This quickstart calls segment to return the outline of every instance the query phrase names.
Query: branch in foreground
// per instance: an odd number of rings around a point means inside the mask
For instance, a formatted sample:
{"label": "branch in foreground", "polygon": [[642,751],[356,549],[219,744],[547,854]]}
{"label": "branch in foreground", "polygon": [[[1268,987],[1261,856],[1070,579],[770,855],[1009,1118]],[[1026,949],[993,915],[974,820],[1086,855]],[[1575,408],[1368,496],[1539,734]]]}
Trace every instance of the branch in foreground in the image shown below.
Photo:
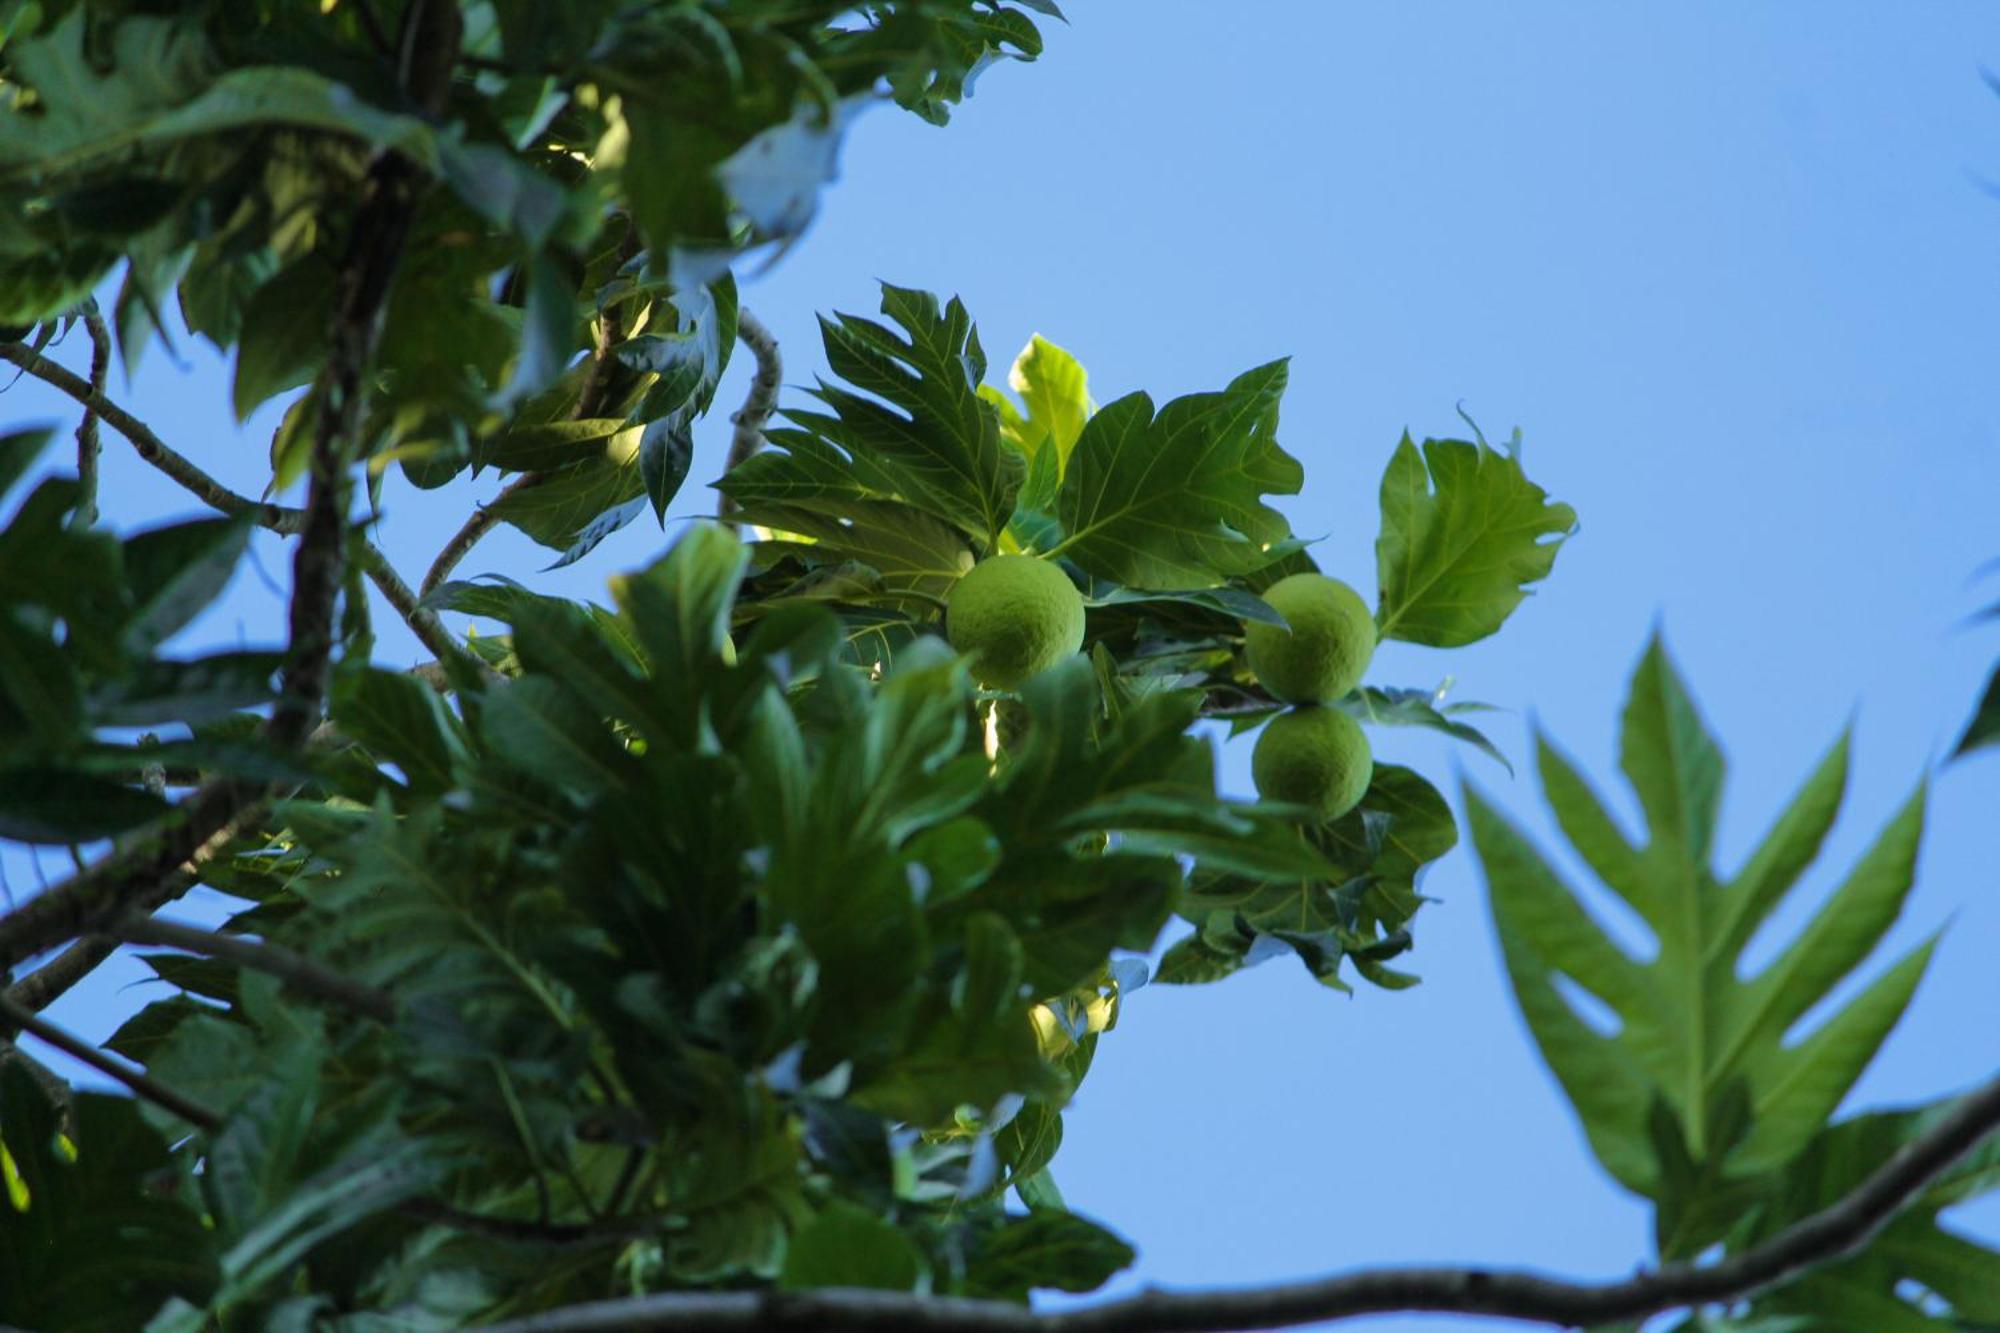
{"label": "branch in foreground", "polygon": [[[79,487],[74,516],[76,526],[86,528],[97,522],[98,507],[100,443],[97,411],[87,403],[76,431],[78,483]],[[112,348],[110,333],[93,299],[86,299],[81,310],[81,317],[91,342],[90,378],[88,382],[93,398],[103,396]]]}
{"label": "branch in foreground", "polygon": [[1456,1268],[1382,1269],[1262,1288],[1181,1292],[1156,1290],[1068,1312],[1044,1313],[1001,1303],[851,1289],[759,1293],[671,1294],[598,1302],[489,1326],[488,1333],[640,1333],[715,1333],[782,1329],[884,1333],[1207,1333],[1302,1326],[1386,1313],[1458,1313],[1569,1327],[1639,1320],[1665,1311],[1741,1300],[1853,1252],[1935,1179],[2000,1125],[2000,1076],[1962,1098],[1925,1133],[1910,1142],[1846,1197],[1740,1255],[1707,1266],[1674,1265],[1618,1282],[1582,1285],[1519,1271]]}
{"label": "branch in foreground", "polygon": [[[778,343],[771,331],[747,307],[738,311],[738,336],[756,358],[757,367],[743,405],[731,418],[735,427],[723,474],[727,475],[755,454],[764,444],[763,429],[774,409],[783,373],[783,365]],[[718,516],[727,522],[739,506],[725,492],[718,501]]]}
{"label": "branch in foreground", "polygon": [[304,513],[287,507],[256,502],[231,490],[164,442],[148,426],[77,375],[22,343],[0,343],[0,357],[71,397],[125,437],[141,457],[214,509],[229,515],[252,514],[260,525],[286,535],[300,531]]}
{"label": "branch in foreground", "polygon": [[389,993],[353,980],[285,947],[157,918],[134,914],[116,923],[108,933],[124,943],[158,945],[232,962],[276,976],[298,991],[334,1002],[352,1011],[387,1024],[395,1019],[395,1004]]}
{"label": "branch in foreground", "polygon": [[[7,999],[32,1011],[43,1010],[109,958],[120,942],[109,935],[98,933],[84,936],[4,992]],[[164,878],[150,893],[142,894],[132,905],[133,910],[150,912],[179,898],[198,882],[195,874],[184,868]]]}
{"label": "branch in foreground", "polygon": [[49,1023],[0,995],[0,1018],[125,1086],[137,1096],[158,1105],[202,1129],[215,1130],[224,1122],[217,1113],[141,1072],[132,1069],[90,1044]]}
{"label": "branch in foreground", "polygon": [[[319,715],[331,662],[334,605],[343,579],[347,454],[384,308],[423,183],[418,166],[398,154],[384,153],[370,166],[346,251],[339,266],[321,413],[309,470],[308,501],[301,516],[288,627],[287,660],[265,737],[288,750],[305,745]],[[264,786],[224,780],[204,784],[175,810],[178,821],[149,845],[118,852],[0,918],[0,971],[59,943],[95,931],[133,906],[182,868],[213,855],[233,837],[240,817],[268,792]],[[405,10],[403,81],[417,104],[435,114],[445,101],[463,23],[458,5],[444,0],[415,0]],[[116,417],[83,381],[20,344],[0,344],[0,356],[91,404],[159,467],[170,454],[182,471],[171,474],[227,513],[246,502],[170,451],[150,430],[121,410]]]}
{"label": "branch in foreground", "polygon": [[402,617],[418,638],[437,657],[440,668],[444,662],[459,662],[490,682],[501,681],[500,674],[472,655],[452,635],[437,614],[422,605],[417,595],[394,569],[383,552],[371,543],[361,548],[365,572],[385,598]]}
{"label": "branch in foreground", "polygon": [[46,890],[0,918],[0,973],[60,943],[97,932],[110,918],[165,892],[176,874],[195,873],[235,837],[244,823],[262,815],[261,790],[239,782],[219,780],[202,785],[175,809],[179,821],[152,840],[115,851],[87,869]]}

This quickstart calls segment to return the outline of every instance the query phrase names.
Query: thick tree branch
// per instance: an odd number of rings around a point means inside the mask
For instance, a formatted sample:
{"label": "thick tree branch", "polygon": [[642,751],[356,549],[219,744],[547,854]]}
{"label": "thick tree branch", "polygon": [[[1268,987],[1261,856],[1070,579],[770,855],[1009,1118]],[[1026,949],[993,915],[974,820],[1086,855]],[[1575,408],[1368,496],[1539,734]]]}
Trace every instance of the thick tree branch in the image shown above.
{"label": "thick tree branch", "polygon": [[1294,1327],[1397,1312],[1458,1313],[1572,1328],[1637,1320],[1662,1312],[1744,1299],[1858,1249],[1938,1176],[2000,1126],[2000,1076],[1969,1093],[1844,1198],[1738,1256],[1707,1265],[1673,1265],[1614,1283],[1570,1283],[1529,1272],[1472,1268],[1382,1269],[1260,1288],[1178,1292],[1156,1290],[1067,1312],[1041,1313],[1010,1304],[849,1289],[787,1292],[667,1294],[583,1305],[490,1326],[487,1333],[732,1333],[737,1330],[814,1330],[818,1333],[1198,1333]]}
{"label": "thick tree branch", "polygon": [[139,1097],[162,1107],[201,1128],[211,1130],[221,1127],[222,1119],[217,1113],[142,1073],[131,1068],[90,1044],[47,1022],[4,996],[0,996],[0,1019],[122,1084]]}
{"label": "thick tree branch", "polygon": [[[69,990],[110,957],[120,942],[108,934],[88,934],[74,941],[63,951],[4,992],[8,999],[32,1011],[40,1011]],[[141,894],[131,905],[135,911],[149,912],[178,899],[198,882],[198,876],[185,868],[165,877],[149,892]]]}
{"label": "thick tree branch", "polygon": [[123,943],[159,945],[231,962],[276,976],[296,990],[324,999],[379,1022],[390,1023],[395,1018],[395,1004],[389,993],[355,981],[285,947],[144,915],[131,915],[119,921],[107,932]]}
{"label": "thick tree branch", "polygon": [[[98,514],[100,443],[97,411],[87,403],[76,431],[79,492],[73,518],[76,526],[86,528],[95,524]],[[92,346],[88,386],[92,397],[101,398],[104,392],[112,348],[110,333],[93,300],[84,302],[81,315]]]}
{"label": "thick tree branch", "polygon": [[303,523],[303,512],[283,506],[256,502],[231,490],[164,442],[145,423],[103,395],[102,390],[23,343],[0,343],[0,357],[71,397],[126,438],[140,456],[204,502],[226,515],[253,514],[260,525],[283,534],[298,533]]}
{"label": "thick tree branch", "polygon": [[262,817],[261,788],[228,780],[216,780],[201,786],[175,809],[177,822],[155,838],[113,852],[87,869],[46,890],[0,918],[0,972],[65,941],[93,933],[115,915],[168,894],[180,874],[198,875],[199,867],[220,852],[249,821]]}
{"label": "thick tree branch", "polygon": [[[735,427],[723,474],[727,475],[755,454],[764,444],[764,428],[775,406],[783,374],[783,365],[778,342],[769,329],[747,307],[738,311],[738,337],[755,357],[757,368],[742,406],[731,418]],[[718,499],[718,517],[734,526],[731,516],[740,508],[726,492]]]}

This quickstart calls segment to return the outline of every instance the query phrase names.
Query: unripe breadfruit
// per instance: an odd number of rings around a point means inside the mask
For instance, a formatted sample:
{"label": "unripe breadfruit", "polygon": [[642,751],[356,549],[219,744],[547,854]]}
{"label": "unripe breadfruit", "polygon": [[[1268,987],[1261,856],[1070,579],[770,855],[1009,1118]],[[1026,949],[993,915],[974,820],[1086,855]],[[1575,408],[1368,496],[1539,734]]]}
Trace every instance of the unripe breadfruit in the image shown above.
{"label": "unripe breadfruit", "polygon": [[1290,703],[1329,702],[1343,697],[1359,683],[1377,643],[1374,619],[1359,594],[1344,582],[1316,573],[1300,573],[1281,579],[1261,595],[1290,624],[1290,630],[1255,621],[1246,625],[1246,654],[1251,671],[1271,694]]}
{"label": "unripe breadfruit", "polygon": [[1252,772],[1258,792],[1265,799],[1311,807],[1322,819],[1333,819],[1350,811],[1365,794],[1372,776],[1372,752],[1361,726],[1344,712],[1332,707],[1311,706],[1288,710],[1267,722],[1252,753]]}
{"label": "unripe breadfruit", "polygon": [[952,647],[969,658],[973,678],[989,688],[1011,689],[1081,649],[1086,616],[1080,592],[1062,570],[1051,561],[1024,555],[998,555],[979,562],[954,584],[947,598],[946,631]]}

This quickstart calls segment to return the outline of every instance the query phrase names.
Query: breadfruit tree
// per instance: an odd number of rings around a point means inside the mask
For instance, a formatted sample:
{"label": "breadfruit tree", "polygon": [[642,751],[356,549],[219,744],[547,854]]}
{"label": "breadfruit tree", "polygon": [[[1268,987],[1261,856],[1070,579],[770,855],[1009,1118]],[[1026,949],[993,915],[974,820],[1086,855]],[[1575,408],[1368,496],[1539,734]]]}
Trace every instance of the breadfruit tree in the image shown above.
{"label": "breadfruit tree", "polygon": [[[1484,439],[1401,440],[1385,461],[1376,569],[1323,572],[1273,503],[1306,481],[1278,437],[1284,361],[1160,404],[1134,386],[1098,407],[1079,364],[1039,338],[1000,375],[959,300],[884,285],[878,313],[823,318],[824,378],[778,403],[777,350],[735,280],[801,240],[854,110],[879,99],[941,124],[985,66],[1034,59],[1058,7],[1047,0],[241,0],[186,6],[0,0],[0,357],[76,401],[75,451],[25,427],[0,440],[0,839],[74,850],[77,872],[0,914],[0,1324],[27,1329],[1238,1328],[1426,1308],[1615,1327],[1688,1308],[1687,1328],[1974,1327],[2000,1321],[1983,1251],[1934,1224],[1939,1206],[2000,1183],[2000,1090],[1893,1116],[1830,1117],[1906,1002],[1924,955],[1903,959],[1803,1044],[1782,1043],[1795,1018],[1862,961],[1908,889],[1915,802],[1794,951],[1748,984],[1719,972],[1809,859],[1839,800],[1839,751],[1749,865],[1723,879],[1706,859],[1721,763],[1660,651],[1645,659],[1627,721],[1626,767],[1653,824],[1643,847],[1625,841],[1553,747],[1538,755],[1552,803],[1583,859],[1662,932],[1661,956],[1643,965],[1592,934],[1555,874],[1482,796],[1467,803],[1523,1012],[1613,1178],[1658,1206],[1662,1271],[1602,1286],[1458,1269],[1365,1273],[1267,1290],[1144,1296],[1058,1317],[1028,1306],[1033,1291],[1090,1292],[1133,1258],[1111,1219],[1071,1212],[1058,1186],[1063,1111],[1136,986],[1202,984],[1286,955],[1330,988],[1411,986],[1422,873],[1460,839],[1437,776],[1372,760],[1370,729],[1426,726],[1500,753],[1440,694],[1368,674],[1377,637],[1450,649],[1493,635],[1551,569],[1575,516]],[[488,530],[511,524],[567,564],[676,498],[732,355],[756,359],[714,521],[688,527],[596,604],[454,573]],[[108,393],[107,366],[180,326],[234,356],[233,409],[284,401],[263,498],[235,493]],[[174,639],[221,591],[260,528],[292,544],[282,644],[189,654]],[[459,489],[487,468],[510,478],[414,578],[383,556],[368,503],[387,484]],[[38,1013],[123,946],[173,987],[94,1047]],[[99,450],[130,446],[216,514],[132,533],[97,485]],[[1258,800],[1217,790],[1216,742],[1256,726]],[[84,1062],[134,1095],[71,1089],[34,1057],[39,1046]],[[1581,1030],[1558,974],[1621,1012],[1619,1040]],[[177,919],[173,904],[199,884],[237,904],[219,930]],[[426,659],[384,657],[375,624],[406,621]]]}

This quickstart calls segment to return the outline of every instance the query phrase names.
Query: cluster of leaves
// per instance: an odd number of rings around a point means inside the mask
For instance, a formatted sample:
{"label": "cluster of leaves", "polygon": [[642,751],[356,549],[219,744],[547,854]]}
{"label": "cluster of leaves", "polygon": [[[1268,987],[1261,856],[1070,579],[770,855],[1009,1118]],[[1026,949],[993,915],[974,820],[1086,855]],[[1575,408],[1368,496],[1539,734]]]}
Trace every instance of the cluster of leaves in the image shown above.
{"label": "cluster of leaves", "polygon": [[[1201,715],[1232,714],[1239,730],[1277,711],[1242,662],[1244,622],[1284,623],[1256,593],[1287,574],[1317,568],[1269,498],[1299,491],[1303,470],[1275,439],[1286,363],[1258,366],[1219,391],[1190,394],[1158,407],[1141,391],[1097,408],[1081,365],[1039,335],[1018,356],[1008,377],[1019,403],[985,383],[986,359],[968,312],[924,293],[886,286],[882,322],[852,314],[821,320],[827,363],[845,384],[821,381],[813,393],[822,409],[790,409],[772,444],[717,483],[765,537],[756,543],[745,624],[780,608],[813,603],[837,606],[851,628],[850,659],[865,665],[889,662],[901,646],[940,627],[939,601],[961,573],[992,553],[1029,553],[1060,562],[1086,593],[1086,646],[1108,691],[1132,700],[1181,693]],[[1317,876],[1283,878],[1203,866],[1177,907],[1198,932],[1168,956],[1161,981],[1208,982],[1277,953],[1295,953],[1321,981],[1340,988],[1343,959],[1373,983],[1399,988],[1416,980],[1383,964],[1408,948],[1422,870],[1456,844],[1456,828],[1443,797],[1418,773],[1385,763],[1356,811],[1334,824],[1303,831],[1322,859]],[[1524,476],[1518,457],[1475,441],[1403,440],[1382,479],[1377,618],[1384,636],[1434,646],[1461,646],[1493,633],[1549,568],[1575,516]],[[1497,754],[1483,736],[1429,691],[1367,686],[1340,703],[1369,724],[1430,726]]]}
{"label": "cluster of leaves", "polygon": [[[0,324],[16,336],[77,306],[122,262],[126,266],[113,320],[128,369],[164,328],[163,307],[175,300],[188,329],[237,354],[234,404],[240,417],[279,392],[312,382],[324,360],[338,263],[373,155],[394,150],[431,177],[389,304],[358,448],[380,466],[397,459],[421,486],[488,463],[548,480],[498,514],[572,559],[651,502],[662,507],[687,470],[687,422],[703,410],[735,335],[731,260],[752,249],[789,246],[810,222],[850,121],[884,89],[902,106],[940,123],[988,62],[1037,56],[1042,38],[1026,12],[995,0],[684,0],[631,6],[606,0],[462,0],[463,50],[442,119],[424,116],[398,85],[393,46],[369,3],[189,5],[158,14],[68,0],[0,0]],[[578,421],[559,421],[547,404],[577,405],[577,386],[558,384],[596,317],[634,336]],[[275,485],[301,473],[318,403],[312,394],[295,402],[272,444]]]}
{"label": "cluster of leaves", "polygon": [[[233,519],[202,519],[155,528],[124,538],[76,524],[78,484],[72,477],[48,477],[32,488],[0,533],[0,838],[51,846],[89,843],[159,819],[170,810],[158,793],[134,782],[144,770],[200,766],[260,777],[284,777],[284,766],[238,742],[229,729],[139,745],[107,737],[153,727],[204,728],[268,698],[279,658],[271,652],[223,651],[188,659],[162,656],[161,645],[197,615],[234,576],[248,540],[248,525]],[[46,431],[0,436],[0,504],[4,502],[47,444]]]}
{"label": "cluster of leaves", "polygon": [[[353,559],[326,730],[302,757],[263,754],[254,738],[276,658],[250,651],[174,660],[162,645],[218,594],[244,554],[248,520],[202,520],[120,539],[80,521],[77,483],[42,481],[0,537],[0,836],[76,845],[172,818],[157,789],[218,772],[270,785],[270,814],[199,868],[204,885],[241,902],[225,933],[268,943],[271,971],[175,952],[144,955],[173,993],[132,1016],[107,1046],[209,1114],[86,1097],[59,1108],[11,1068],[0,1092],[10,1196],[0,1220],[0,1322],[41,1327],[450,1327],[612,1294],[708,1287],[854,1285],[1023,1300],[1032,1288],[1092,1289],[1131,1257],[1115,1234],[1067,1209],[1050,1173],[1067,1102],[1176,914],[1195,928],[1164,966],[1168,981],[1207,981],[1284,952],[1336,987],[1344,970],[1397,987],[1423,870],[1456,842],[1449,809],[1424,777],[1385,763],[1356,812],[1326,827],[1217,793],[1209,716],[1252,721],[1274,707],[1241,662],[1244,621],[1282,622],[1257,592],[1312,563],[1271,499],[1299,491],[1303,470],[1276,442],[1282,361],[1160,406],[1137,392],[1098,409],[1073,358],[1037,338],[999,391],[963,305],[890,286],[883,316],[822,322],[831,378],[720,485],[756,541],[697,526],[599,608],[501,582],[439,583],[425,607],[500,621],[430,677],[379,668]],[[112,322],[129,369],[177,303],[186,327],[234,354],[237,414],[294,392],[270,449],[274,492],[302,473],[323,419],[328,320],[370,162],[394,151],[426,177],[347,455],[431,489],[488,467],[517,478],[487,511],[570,561],[677,492],[739,331],[733,262],[793,243],[810,220],[849,121],[877,92],[938,121],[990,61],[1036,55],[1045,0],[412,1],[457,4],[464,40],[441,113],[411,100],[373,4],[156,6],[0,0],[0,325],[35,349],[122,263]],[[1485,442],[1403,440],[1383,480],[1378,619],[1384,636],[1450,647],[1492,634],[1549,567],[1574,517]],[[1087,651],[1001,700],[978,693],[940,636],[942,599],[966,568],[999,552],[1055,560],[1086,594]],[[1339,704],[1374,724],[1427,726],[1492,747],[1428,691],[1369,686]],[[0,492],[26,473],[36,441],[0,444]],[[161,1262],[135,1266],[111,1233],[159,1242]]]}
{"label": "cluster of leaves", "polygon": [[[764,538],[746,547],[721,527],[694,527],[652,568],[614,582],[615,610],[543,597],[508,581],[443,584],[433,603],[505,624],[467,642],[496,676],[453,668],[454,707],[421,678],[372,666],[354,637],[330,698],[333,732],[263,827],[204,868],[204,882],[249,904],[225,928],[294,948],[393,1000],[395,1023],[331,1011],[232,964],[148,955],[177,993],[132,1017],[109,1046],[218,1114],[219,1130],[147,1112],[181,1146],[171,1193],[145,1173],[126,1182],[133,1199],[197,1212],[207,1243],[174,1272],[172,1328],[213,1315],[361,1328],[376,1314],[451,1323],[627,1291],[745,1282],[864,1285],[1021,1298],[1035,1285],[1089,1290],[1130,1257],[1115,1235],[1067,1210],[1049,1173],[1065,1104],[1145,966],[1118,954],[1151,949],[1176,911],[1201,928],[1168,962],[1171,980],[1211,980],[1272,951],[1295,951],[1333,985],[1343,956],[1378,983],[1405,983],[1379,960],[1408,947],[1417,873],[1456,840],[1449,809],[1421,776],[1384,764],[1358,813],[1302,836],[1292,811],[1221,798],[1203,710],[1255,694],[1239,662],[1242,615],[1273,616],[1250,588],[1305,559],[1255,483],[1173,493],[1152,518],[1139,451],[1236,459],[1224,472],[1297,486],[1297,468],[1273,440],[1280,366],[1154,412],[1140,397],[1095,413],[1073,361],[1039,340],[1014,368],[1026,412],[984,388],[976,335],[958,304],[890,288],[884,305],[910,339],[853,317],[828,322],[830,347],[895,348],[915,370],[834,352],[876,399],[823,384],[835,415],[796,412],[781,444],[724,480]],[[1005,700],[1005,732],[940,638],[935,586],[877,553],[883,536],[949,532],[951,567],[1038,543],[1090,586],[1090,649]],[[1439,565],[1428,595],[1476,602],[1449,562],[1488,569],[1438,516],[1492,503],[1439,473],[1437,493],[1389,525],[1402,558]],[[1369,689],[1346,702],[1370,717],[1463,727],[1411,693]],[[149,1313],[161,1287],[97,1286],[112,1324]],[[1471,484],[1527,485],[1514,461],[1487,451]],[[1266,514],[1258,541],[1238,537],[1220,510]],[[1119,466],[1133,473],[1087,494],[1076,478]],[[1178,568],[1157,590],[1113,580]],[[532,436],[531,403],[503,439]],[[1070,411],[1069,439],[1042,428]]]}
{"label": "cluster of leaves", "polygon": [[[1834,1113],[1906,1009],[1936,940],[1920,944],[1803,1032],[1804,1022],[1866,960],[1898,917],[1913,880],[1926,803],[1920,786],[1798,935],[1752,976],[1744,973],[1744,950],[1815,858],[1841,807],[1848,771],[1847,737],[1838,740],[1735,874],[1723,878],[1711,866],[1724,771],[1722,756],[1657,638],[1638,665],[1623,721],[1621,765],[1646,819],[1644,842],[1632,840],[1569,759],[1544,738],[1536,748],[1543,789],[1557,822],[1580,860],[1647,927],[1654,947],[1649,962],[1619,944],[1551,864],[1477,792],[1468,792],[1469,819],[1510,977],[1531,1033],[1574,1106],[1597,1158],[1619,1183],[1653,1203],[1660,1257],[1685,1261],[1716,1247],[1738,1253],[1846,1195],[1949,1104],[1833,1120]],[[1940,1209],[2000,1187],[2000,1143],[1990,1142],[1958,1163],[1862,1252],[1757,1299],[1739,1322],[1690,1321],[1684,1329],[1958,1330],[2000,1326],[2000,1255],[1939,1223]],[[1610,1011],[1616,1030],[1608,1031],[1571,987]]]}

